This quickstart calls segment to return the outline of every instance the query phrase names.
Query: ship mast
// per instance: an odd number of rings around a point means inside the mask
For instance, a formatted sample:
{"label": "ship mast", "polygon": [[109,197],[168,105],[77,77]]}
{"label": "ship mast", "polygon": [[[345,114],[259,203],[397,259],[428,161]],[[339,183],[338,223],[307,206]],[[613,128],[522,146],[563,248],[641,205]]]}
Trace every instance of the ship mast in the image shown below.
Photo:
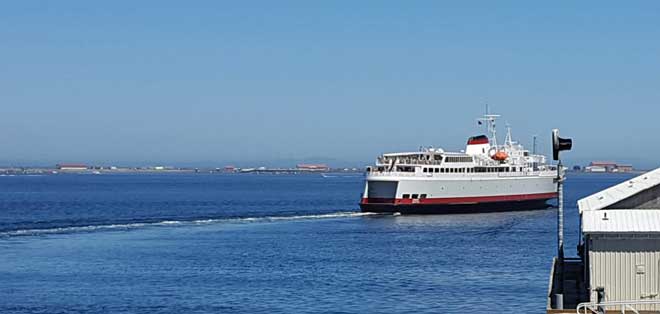
{"label": "ship mast", "polygon": [[489,138],[491,146],[498,148],[497,147],[496,126],[496,119],[501,116],[500,115],[492,114],[490,114],[489,106],[487,104],[487,108],[486,113],[483,117],[478,119],[479,122],[486,122],[487,124],[489,134],[490,132],[490,136]]}
{"label": "ship mast", "polygon": [[511,127],[507,122],[506,126],[507,132],[505,140],[505,145],[509,147],[512,147],[514,143],[512,139],[511,131]]}

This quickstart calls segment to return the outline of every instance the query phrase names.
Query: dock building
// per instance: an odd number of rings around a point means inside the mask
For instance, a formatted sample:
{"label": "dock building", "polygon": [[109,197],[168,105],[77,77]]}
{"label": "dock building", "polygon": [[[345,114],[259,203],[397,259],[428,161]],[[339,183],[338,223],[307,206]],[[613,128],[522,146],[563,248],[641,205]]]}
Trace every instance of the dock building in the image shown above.
{"label": "dock building", "polygon": [[660,168],[654,170],[579,200],[581,240],[578,249],[578,258],[560,260],[555,258],[550,283],[547,313],[575,313],[576,311],[590,313],[627,310],[633,313],[660,313]]}

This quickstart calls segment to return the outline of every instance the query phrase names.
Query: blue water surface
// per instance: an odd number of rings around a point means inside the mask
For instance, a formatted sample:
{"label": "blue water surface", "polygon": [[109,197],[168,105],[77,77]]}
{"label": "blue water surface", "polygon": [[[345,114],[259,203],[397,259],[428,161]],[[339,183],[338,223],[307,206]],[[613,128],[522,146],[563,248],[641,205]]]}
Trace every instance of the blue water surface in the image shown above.
{"label": "blue water surface", "polygon": [[[385,313],[544,312],[550,266],[556,251],[556,210],[547,210],[464,215],[420,216],[360,215],[357,204],[363,187],[363,176],[172,174],[138,174],[132,175],[61,175],[0,177],[0,313]],[[578,233],[577,199],[627,179],[631,175],[573,175],[566,181],[566,255],[575,255]]]}

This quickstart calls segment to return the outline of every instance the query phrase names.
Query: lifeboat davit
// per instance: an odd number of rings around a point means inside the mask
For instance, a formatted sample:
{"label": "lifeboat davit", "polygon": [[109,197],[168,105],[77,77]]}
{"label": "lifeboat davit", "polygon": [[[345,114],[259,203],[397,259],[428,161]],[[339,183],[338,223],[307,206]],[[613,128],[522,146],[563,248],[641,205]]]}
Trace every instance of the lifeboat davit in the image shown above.
{"label": "lifeboat davit", "polygon": [[493,155],[491,157],[493,160],[502,161],[506,160],[508,158],[508,154],[506,152],[502,151],[498,151]]}

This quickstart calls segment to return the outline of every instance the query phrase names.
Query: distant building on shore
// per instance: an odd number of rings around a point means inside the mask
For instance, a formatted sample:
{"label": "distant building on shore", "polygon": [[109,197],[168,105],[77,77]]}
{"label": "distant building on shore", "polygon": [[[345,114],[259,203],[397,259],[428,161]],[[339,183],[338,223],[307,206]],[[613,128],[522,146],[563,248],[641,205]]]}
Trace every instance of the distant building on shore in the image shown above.
{"label": "distant building on shore", "polygon": [[87,170],[89,167],[87,165],[81,164],[57,164],[56,167],[58,170],[67,171],[67,170],[72,171],[78,171]]}
{"label": "distant building on shore", "polygon": [[629,164],[620,164],[615,162],[607,161],[592,161],[589,165],[584,168],[584,172],[603,173],[629,172],[633,171],[633,166]]}
{"label": "distant building on shore", "polygon": [[296,167],[296,169],[304,171],[329,171],[329,167],[327,165],[323,164],[298,164]]}

